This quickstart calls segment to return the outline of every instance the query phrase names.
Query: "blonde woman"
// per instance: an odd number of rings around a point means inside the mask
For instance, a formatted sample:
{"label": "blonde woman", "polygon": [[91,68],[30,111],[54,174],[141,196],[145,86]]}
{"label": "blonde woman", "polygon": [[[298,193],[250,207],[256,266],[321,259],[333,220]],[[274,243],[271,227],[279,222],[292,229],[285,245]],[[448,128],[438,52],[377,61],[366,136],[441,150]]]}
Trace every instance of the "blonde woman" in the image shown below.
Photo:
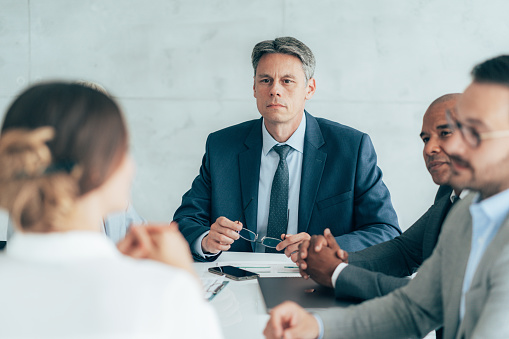
{"label": "blonde woman", "polygon": [[6,114],[0,136],[0,205],[9,212],[17,230],[0,258],[2,302],[0,309],[0,330],[2,338],[188,338],[217,338],[221,336],[216,317],[210,306],[202,298],[199,282],[194,275],[189,248],[175,225],[163,227],[153,226],[134,228],[118,246],[122,253],[101,233],[101,221],[106,214],[124,209],[129,193],[134,165],[128,153],[128,137],[125,122],[116,103],[101,92],[78,84],[49,83],[32,86],[16,99]]}

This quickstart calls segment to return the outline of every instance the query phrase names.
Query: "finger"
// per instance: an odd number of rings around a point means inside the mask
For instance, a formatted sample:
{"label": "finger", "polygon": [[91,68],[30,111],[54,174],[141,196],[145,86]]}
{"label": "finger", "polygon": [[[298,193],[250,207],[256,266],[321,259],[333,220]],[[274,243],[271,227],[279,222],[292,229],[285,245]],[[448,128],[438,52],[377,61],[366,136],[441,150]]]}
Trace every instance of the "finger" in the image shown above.
{"label": "finger", "polygon": [[323,247],[327,246],[327,242],[325,238],[322,236],[313,236],[312,238],[311,245],[316,253],[321,251]]}
{"label": "finger", "polygon": [[[232,229],[228,227],[225,227],[218,223],[214,223],[211,227],[211,233],[214,232],[222,234],[234,240],[238,240],[240,236],[237,230]],[[234,222],[234,223],[242,229],[242,223],[238,222]]]}
{"label": "finger", "polygon": [[273,339],[271,338],[277,339],[281,338],[283,334],[283,321],[279,309],[274,309],[272,310],[270,314],[270,318],[266,325],[266,326],[263,332],[264,336],[269,339]]}
{"label": "finger", "polygon": [[220,225],[214,226],[214,224],[209,233],[209,234],[213,235],[214,238],[217,238],[221,236],[224,236],[229,238],[232,239],[232,242],[239,239],[240,237],[239,233],[230,229],[219,226]]}
{"label": "finger", "polygon": [[210,232],[209,235],[211,239],[219,243],[224,245],[225,244],[229,245],[233,243],[236,240],[234,239],[233,239],[227,235],[221,233],[215,232]]}
{"label": "finger", "polygon": [[135,227],[131,229],[134,239],[133,246],[130,252],[130,256],[137,258],[146,258],[149,254],[152,246],[151,242],[152,242],[150,237],[144,227]]}
{"label": "finger", "polygon": [[301,276],[305,279],[308,279],[309,277],[309,276],[305,270],[301,269],[299,269],[299,272]]}
{"label": "finger", "polygon": [[208,250],[211,252],[218,251],[227,251],[230,249],[231,245],[227,244],[222,244],[216,241],[211,239],[209,242],[209,246],[213,251]]}
{"label": "finger", "polygon": [[329,228],[326,228],[324,232],[324,236],[327,242],[327,246],[328,246],[335,250],[340,248],[335,238],[332,234]]}
{"label": "finger", "polygon": [[132,233],[133,232],[128,232],[124,238],[117,244],[117,249],[122,253],[128,255],[130,249],[133,245],[134,239]]}
{"label": "finger", "polygon": [[294,251],[296,252],[292,252],[290,256],[290,258],[292,261],[292,262],[296,263],[298,259],[298,251]]}
{"label": "finger", "polygon": [[299,244],[299,258],[303,260],[307,258],[309,245],[310,245],[310,241],[309,240],[305,240]]}
{"label": "finger", "polygon": [[338,249],[337,251],[337,255],[339,259],[340,259],[344,262],[348,262],[348,252],[345,251],[341,249]]}
{"label": "finger", "polygon": [[224,228],[227,228],[237,232],[241,230],[243,227],[242,223],[238,221],[232,221],[228,219],[225,217],[219,217],[216,221],[215,225],[216,224]]}
{"label": "finger", "polygon": [[282,250],[292,244],[300,243],[300,242],[310,238],[309,234],[305,233],[306,232],[302,232],[294,235],[288,235],[288,233],[285,237],[285,240],[278,244],[277,250]]}
{"label": "finger", "polygon": [[285,252],[285,253],[287,256],[288,257],[292,255],[294,253],[295,253],[297,257],[298,253],[298,248],[300,244],[300,242],[296,243],[293,243],[286,247]]}

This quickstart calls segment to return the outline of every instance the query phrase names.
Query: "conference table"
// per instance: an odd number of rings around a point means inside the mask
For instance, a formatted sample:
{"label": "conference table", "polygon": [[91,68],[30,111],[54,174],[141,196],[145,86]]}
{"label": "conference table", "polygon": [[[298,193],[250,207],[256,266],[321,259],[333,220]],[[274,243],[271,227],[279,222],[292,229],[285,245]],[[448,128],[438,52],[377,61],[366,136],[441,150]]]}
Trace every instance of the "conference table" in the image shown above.
{"label": "conference table", "polygon": [[[210,302],[216,311],[225,339],[236,338],[248,339],[263,338],[263,331],[269,318],[266,310],[264,301],[256,279],[244,281],[233,281],[208,272],[209,267],[228,265],[239,267],[258,273],[263,277],[300,277],[297,266],[283,254],[248,253],[236,252],[225,252],[213,263],[195,263],[194,267],[202,281],[211,281],[211,279],[220,279],[229,282]],[[435,332],[433,331],[427,335],[425,339],[435,339]]]}
{"label": "conference table", "polygon": [[[265,304],[256,279],[241,281],[234,281],[227,278],[228,283],[210,302],[217,313],[225,338],[240,338],[244,339],[263,338],[262,332],[269,318],[265,308]],[[195,268],[202,281],[219,278],[219,276],[208,272],[208,268],[221,265],[230,265],[240,267],[260,274],[261,277],[299,277],[298,268],[292,261],[283,254],[248,253],[234,252],[224,252],[214,263],[194,263]]]}

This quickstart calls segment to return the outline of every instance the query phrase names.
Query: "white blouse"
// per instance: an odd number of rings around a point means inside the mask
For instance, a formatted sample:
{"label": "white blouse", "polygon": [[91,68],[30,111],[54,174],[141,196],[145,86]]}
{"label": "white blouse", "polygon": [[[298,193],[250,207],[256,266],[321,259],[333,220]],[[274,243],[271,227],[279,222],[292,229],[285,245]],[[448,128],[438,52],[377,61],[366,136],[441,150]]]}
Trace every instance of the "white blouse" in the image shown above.
{"label": "white blouse", "polygon": [[0,254],[0,337],[5,338],[222,338],[217,317],[212,308],[203,298],[199,284],[185,271],[151,260],[136,260],[122,255],[102,233],[76,231],[63,233],[35,234],[17,233],[11,239],[4,253]]}

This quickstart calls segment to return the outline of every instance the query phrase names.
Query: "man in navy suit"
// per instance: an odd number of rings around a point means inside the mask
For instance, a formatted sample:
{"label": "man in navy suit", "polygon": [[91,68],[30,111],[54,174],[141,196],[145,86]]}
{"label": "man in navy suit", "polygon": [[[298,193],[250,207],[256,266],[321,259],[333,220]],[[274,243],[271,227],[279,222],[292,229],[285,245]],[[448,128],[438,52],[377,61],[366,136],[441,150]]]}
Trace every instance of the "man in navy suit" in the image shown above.
{"label": "man in navy suit", "polygon": [[223,251],[283,252],[296,262],[298,245],[312,235],[323,233],[324,228],[330,228],[342,248],[348,251],[357,251],[393,238],[401,233],[391,201],[389,192],[382,180],[382,174],[377,165],[376,153],[368,135],[346,126],[310,115],[305,109],[305,102],[313,97],[316,87],[314,74],[315,60],[310,49],[296,38],[286,37],[258,43],[253,49],[252,60],[254,71],[254,95],[261,118],[223,129],[209,135],[200,171],[191,188],[182,198],[182,203],[174,215],[197,260],[214,260]]}

